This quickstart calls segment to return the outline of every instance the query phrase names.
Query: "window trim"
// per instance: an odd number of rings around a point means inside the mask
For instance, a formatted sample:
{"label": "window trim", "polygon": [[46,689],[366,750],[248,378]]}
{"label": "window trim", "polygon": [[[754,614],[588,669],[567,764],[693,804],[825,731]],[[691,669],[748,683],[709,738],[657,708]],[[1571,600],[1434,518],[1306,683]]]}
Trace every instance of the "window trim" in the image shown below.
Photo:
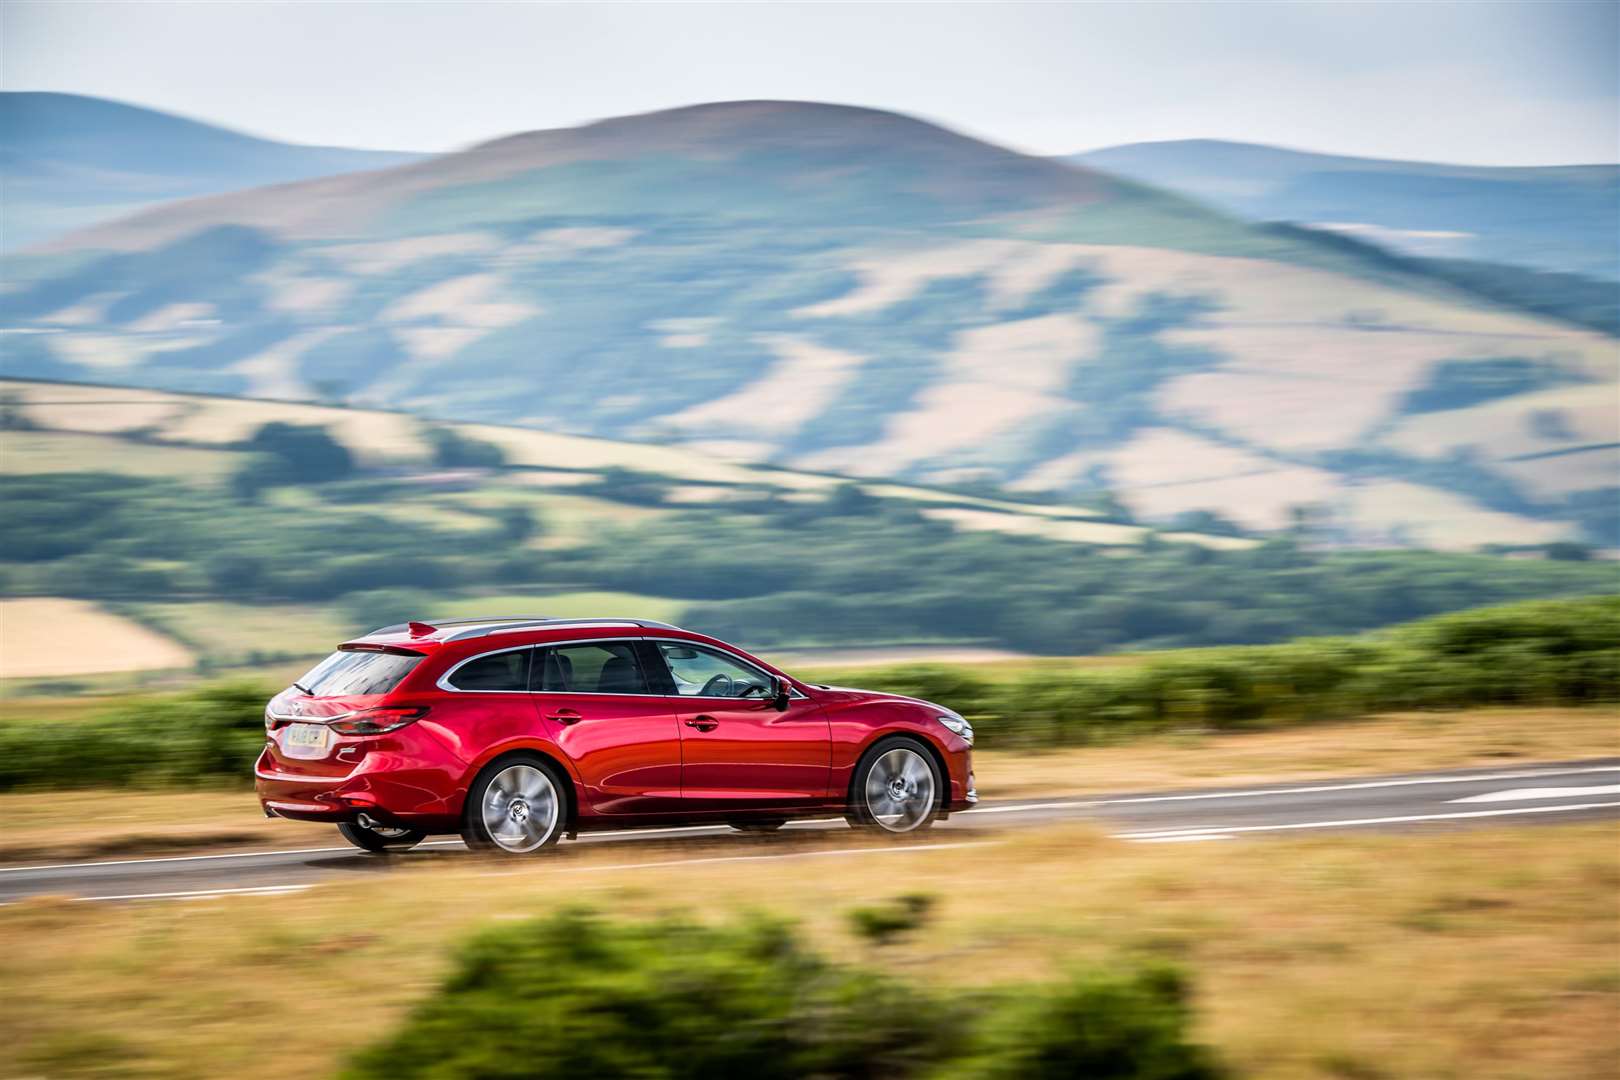
{"label": "window trim", "polygon": [[[767,675],[774,674],[757,663],[747,659],[728,648],[704,642],[650,635],[572,638],[541,642],[490,650],[467,657],[451,666],[434,684],[438,689],[452,693],[511,694],[625,697],[652,697],[685,701],[769,702],[761,698],[708,697],[701,695],[661,694],[650,689],[645,693],[632,694],[596,691],[496,690],[464,690],[448,684],[448,680],[463,666],[475,660],[500,653],[572,645],[585,645],[603,642],[647,642],[656,652],[659,642],[704,648],[723,653],[741,665]],[[808,696],[799,690],[791,678],[780,675],[791,700],[807,700]],[[665,668],[665,676],[670,678],[667,662],[659,652],[659,658]],[[533,662],[531,657],[530,668],[532,681]]]}

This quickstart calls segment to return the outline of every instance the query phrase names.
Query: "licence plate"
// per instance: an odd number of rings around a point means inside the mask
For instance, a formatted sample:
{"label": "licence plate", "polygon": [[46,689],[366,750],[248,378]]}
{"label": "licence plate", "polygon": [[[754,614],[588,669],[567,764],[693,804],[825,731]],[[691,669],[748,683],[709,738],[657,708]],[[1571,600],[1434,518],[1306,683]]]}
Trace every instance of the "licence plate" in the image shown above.
{"label": "licence plate", "polygon": [[329,730],[325,725],[296,723],[288,727],[284,735],[282,744],[283,750],[289,757],[302,758],[317,758],[325,756],[328,744]]}

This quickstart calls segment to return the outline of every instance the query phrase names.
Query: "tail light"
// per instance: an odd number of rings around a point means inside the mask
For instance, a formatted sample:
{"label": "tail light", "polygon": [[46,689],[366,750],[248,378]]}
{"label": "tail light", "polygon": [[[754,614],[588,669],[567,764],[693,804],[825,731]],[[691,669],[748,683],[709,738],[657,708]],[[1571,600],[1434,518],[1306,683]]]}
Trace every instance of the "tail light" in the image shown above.
{"label": "tail light", "polygon": [[345,735],[375,735],[395,731],[419,720],[429,712],[428,706],[380,706],[353,713],[341,719],[330,721],[329,728],[334,732]]}

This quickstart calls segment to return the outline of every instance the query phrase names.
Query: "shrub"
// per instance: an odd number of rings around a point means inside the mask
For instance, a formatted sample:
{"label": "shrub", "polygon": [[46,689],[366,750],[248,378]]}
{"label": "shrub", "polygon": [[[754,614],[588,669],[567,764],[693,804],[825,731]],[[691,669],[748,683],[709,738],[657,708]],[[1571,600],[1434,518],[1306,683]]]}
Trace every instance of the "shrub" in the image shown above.
{"label": "shrub", "polygon": [[343,1075],[352,1080],[404,1080],[458,1076],[485,1078],[638,1077],[654,1080],[915,1077],[1093,1077],[1099,1080],[1207,1080],[1221,1075],[1204,1050],[1187,1041],[1190,1012],[1181,978],[1159,968],[1134,976],[1079,976],[1062,985],[1012,987],[981,1002],[825,960],[802,944],[789,925],[764,917],[716,928],[673,919],[637,924],[612,922],[571,911],[545,919],[485,932],[463,948],[449,977],[412,1012],[397,1031],[355,1057]]}
{"label": "shrub", "polygon": [[851,928],[858,936],[878,945],[886,944],[903,934],[919,929],[926,923],[934,905],[934,897],[928,894],[914,893],[896,898],[884,904],[853,909],[847,914]]}
{"label": "shrub", "polygon": [[1157,1080],[1212,1080],[1225,1075],[1205,1048],[1189,1042],[1186,1034],[1191,1018],[1184,980],[1171,969],[1152,969],[1131,975],[1091,974],[1073,976],[1067,983],[1042,993],[1009,995],[999,1008],[988,1011],[969,1060],[955,1064],[949,1074],[958,1080],[1122,1080],[1138,1078]]}
{"label": "shrub", "polygon": [[686,1078],[747,1077],[753,1080],[915,1075],[956,1048],[947,1032],[951,1008],[920,988],[901,988],[886,977],[835,966],[805,948],[786,924],[762,918],[714,928],[673,919],[641,924],[613,923],[572,910],[547,919],[487,932],[463,948],[447,981],[411,1014],[398,1032],[357,1057],[344,1075],[357,1080],[468,1076],[486,1078],[607,1077]]}
{"label": "shrub", "polygon": [[19,788],[71,788],[101,786],[167,785],[190,786],[224,781],[239,784],[251,782],[253,762],[264,745],[264,708],[272,692],[251,683],[217,684],[185,694],[136,700],[80,721],[44,721],[27,718],[25,703],[14,707],[19,718],[0,724],[0,790]]}

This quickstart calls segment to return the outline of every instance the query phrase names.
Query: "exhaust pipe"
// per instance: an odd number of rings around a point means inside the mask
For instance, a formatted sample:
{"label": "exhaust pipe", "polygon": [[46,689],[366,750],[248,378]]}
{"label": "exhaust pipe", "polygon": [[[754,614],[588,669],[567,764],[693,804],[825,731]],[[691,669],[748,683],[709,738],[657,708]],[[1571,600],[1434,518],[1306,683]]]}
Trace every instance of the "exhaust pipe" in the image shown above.
{"label": "exhaust pipe", "polygon": [[357,823],[363,828],[370,830],[374,830],[381,827],[381,823],[377,821],[367,814],[363,812],[357,815]]}

